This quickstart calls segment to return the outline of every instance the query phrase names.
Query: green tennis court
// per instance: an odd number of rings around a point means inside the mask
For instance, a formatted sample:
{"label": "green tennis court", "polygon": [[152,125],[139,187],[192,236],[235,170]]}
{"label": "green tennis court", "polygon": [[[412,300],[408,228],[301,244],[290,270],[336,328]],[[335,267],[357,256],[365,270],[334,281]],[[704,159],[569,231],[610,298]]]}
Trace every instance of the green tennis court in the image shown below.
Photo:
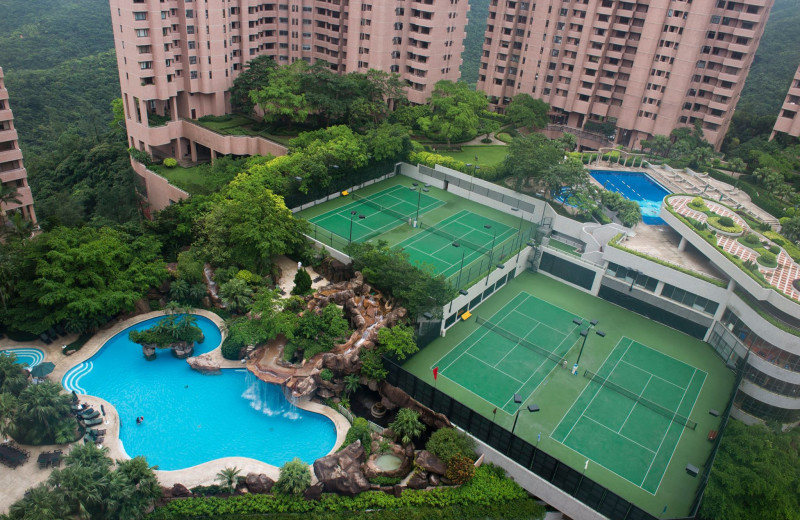
{"label": "green tennis court", "polygon": [[352,202],[311,219],[310,222],[327,230],[341,238],[345,244],[350,241],[363,242],[397,227],[416,217],[418,202],[420,216],[446,203],[425,193],[409,190],[410,186],[397,185],[366,197],[357,199],[358,195],[354,193]]}
{"label": "green tennis court", "polygon": [[650,493],[656,493],[681,437],[688,428],[687,434],[698,435],[691,429],[697,425],[689,418],[706,378],[706,372],[623,336],[595,375],[587,374],[592,379],[556,428],[551,437]]}
{"label": "green tennis court", "polygon": [[514,394],[521,394],[524,403],[536,390],[572,347],[579,336],[574,319],[582,319],[569,312],[524,292],[520,293],[438,361],[434,366],[438,366],[440,374],[481,398],[511,414],[515,413],[520,406],[512,401]]}
{"label": "green tennis court", "polygon": [[[413,263],[431,265],[436,274],[443,274],[446,278],[456,275],[460,270],[462,259],[464,266],[468,266],[483,255],[487,255],[487,259],[493,243],[498,251],[505,242],[517,236],[517,230],[499,222],[466,210],[462,210],[435,224],[422,223],[420,232],[394,246],[403,249],[408,253]],[[469,282],[473,277],[464,277],[464,281]],[[458,243],[459,247],[454,247],[454,243]]]}

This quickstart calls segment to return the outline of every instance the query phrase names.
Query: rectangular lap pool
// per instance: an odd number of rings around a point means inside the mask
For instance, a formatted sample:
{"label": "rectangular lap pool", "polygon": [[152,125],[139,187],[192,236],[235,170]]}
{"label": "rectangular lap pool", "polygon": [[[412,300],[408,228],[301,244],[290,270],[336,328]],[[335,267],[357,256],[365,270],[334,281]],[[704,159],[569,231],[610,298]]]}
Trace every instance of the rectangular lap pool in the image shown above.
{"label": "rectangular lap pool", "polygon": [[660,217],[660,208],[664,197],[671,193],[643,172],[633,172],[593,170],[589,174],[607,190],[621,193],[626,198],[637,202],[642,210],[643,222],[650,225],[664,225],[665,223]]}

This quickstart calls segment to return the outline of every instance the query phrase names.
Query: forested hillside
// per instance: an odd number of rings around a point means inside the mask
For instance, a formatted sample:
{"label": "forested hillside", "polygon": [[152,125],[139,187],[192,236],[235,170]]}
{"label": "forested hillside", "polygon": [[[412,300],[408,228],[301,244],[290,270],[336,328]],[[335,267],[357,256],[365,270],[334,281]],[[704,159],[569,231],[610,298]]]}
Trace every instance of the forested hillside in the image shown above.
{"label": "forested hillside", "polygon": [[746,80],[737,108],[759,116],[777,116],[800,60],[800,0],[776,0],[749,74]]}
{"label": "forested hillside", "polygon": [[473,86],[477,81],[483,44],[489,5],[490,0],[470,0],[470,4],[469,23],[466,29],[467,34],[464,43],[465,48],[462,56],[463,62],[461,68],[461,80]]}
{"label": "forested hillside", "polygon": [[3,69],[31,187],[40,224],[46,228],[61,224],[75,226],[90,223],[97,225],[122,223],[138,217],[133,175],[125,148],[124,131],[118,127],[111,129],[112,114],[111,101],[120,96],[108,0],[3,0],[0,4],[0,65]]}

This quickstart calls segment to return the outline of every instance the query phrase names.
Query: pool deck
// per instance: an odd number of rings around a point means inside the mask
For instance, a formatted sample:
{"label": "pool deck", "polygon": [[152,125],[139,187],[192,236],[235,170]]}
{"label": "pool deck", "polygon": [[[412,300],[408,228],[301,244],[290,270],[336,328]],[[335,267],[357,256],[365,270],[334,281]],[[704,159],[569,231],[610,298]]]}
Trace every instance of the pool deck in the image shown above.
{"label": "pool deck", "polygon": [[[44,361],[50,361],[56,365],[48,379],[59,383],[68,370],[92,357],[113,336],[133,325],[152,318],[165,315],[165,311],[154,311],[119,321],[97,333],[75,354],[66,357],[61,351],[61,345],[74,341],[78,335],[68,336],[47,346],[42,341],[15,342],[6,338],[0,341],[0,348],[24,347],[41,349],[45,354]],[[239,457],[225,457],[184,469],[171,471],[155,471],[162,486],[170,487],[178,482],[189,488],[199,485],[209,485],[215,483],[216,474],[224,468],[234,466],[240,470],[243,476],[250,472],[263,473],[276,481],[281,470],[277,467],[251,458]],[[61,448],[66,454],[72,446],[84,442],[80,440],[71,445],[51,445],[43,446],[19,445],[30,451],[30,459],[19,468],[0,471],[0,489],[5,490],[0,496],[0,514],[7,512],[10,505],[22,498],[26,490],[47,480],[52,470],[39,468],[36,459],[40,453]],[[103,446],[108,448],[108,456],[114,460],[125,460],[131,458],[125,451],[119,438],[119,416],[115,407],[108,402],[95,396],[78,394],[80,401],[96,409],[102,405],[105,410],[105,423],[96,428],[107,429]],[[333,422],[336,429],[336,442],[329,453],[334,453],[343,442],[350,424],[343,415],[324,405],[310,401],[296,402],[298,408],[326,416]],[[243,369],[243,364],[239,361],[223,359],[220,346],[210,352],[214,359],[219,362],[222,369]],[[224,321],[215,313],[200,309],[191,309],[192,313],[208,318],[221,329],[223,341],[225,337]],[[292,281],[298,267],[292,261],[292,266],[285,265],[284,276]],[[191,442],[184,439],[175,439],[175,442]],[[312,481],[316,483],[316,478],[312,472]]]}

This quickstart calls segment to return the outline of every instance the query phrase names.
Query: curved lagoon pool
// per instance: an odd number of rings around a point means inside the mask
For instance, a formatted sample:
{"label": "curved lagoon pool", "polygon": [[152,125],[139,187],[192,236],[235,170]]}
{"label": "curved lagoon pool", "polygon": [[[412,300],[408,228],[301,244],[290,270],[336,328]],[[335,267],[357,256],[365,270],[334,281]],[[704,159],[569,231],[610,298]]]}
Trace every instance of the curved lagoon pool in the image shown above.
{"label": "curved lagoon pool", "polygon": [[25,364],[30,368],[31,368],[41,363],[44,358],[44,353],[41,349],[33,348],[10,348],[8,349],[0,350],[0,355],[6,355],[12,352],[16,356],[18,364]]}
{"label": "curved lagoon pool", "polygon": [[[128,332],[150,327],[162,318],[154,318],[133,326],[115,335],[91,358],[68,371],[61,382],[67,390],[99,397],[113,404],[119,413],[121,422],[120,439],[128,456],[145,455],[150,464],[158,465],[161,470],[183,469],[223,457],[235,456],[252,458],[277,466],[297,456],[308,463],[328,454],[335,444],[336,432],[332,421],[321,415],[298,409],[286,400],[278,386],[264,383],[244,369],[228,369],[216,376],[203,375],[189,368],[186,361],[175,358],[168,349],[158,350],[155,361],[145,361],[140,345],[128,341]],[[195,316],[198,325],[203,331],[206,341],[195,346],[194,356],[211,351],[221,343],[220,331],[212,321],[201,316]],[[138,426],[135,419],[144,416],[144,422]]]}

